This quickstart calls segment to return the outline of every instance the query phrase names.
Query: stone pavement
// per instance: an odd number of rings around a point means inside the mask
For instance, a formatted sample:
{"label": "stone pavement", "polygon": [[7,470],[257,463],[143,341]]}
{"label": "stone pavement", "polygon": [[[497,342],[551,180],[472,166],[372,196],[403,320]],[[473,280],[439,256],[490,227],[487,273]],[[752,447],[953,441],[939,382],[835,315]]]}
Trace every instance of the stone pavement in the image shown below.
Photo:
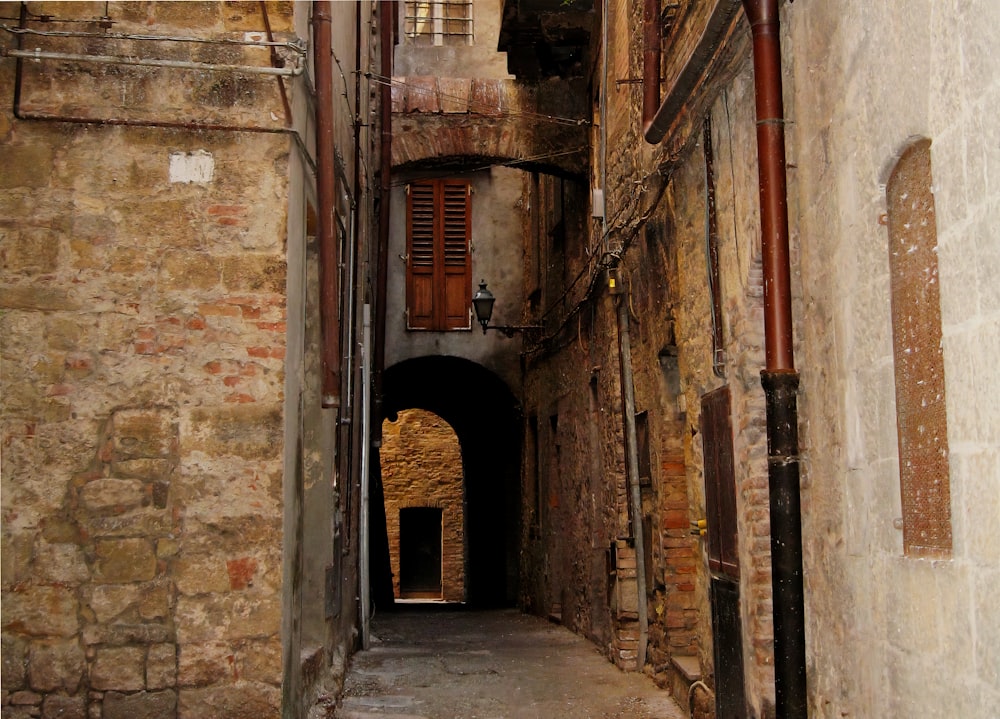
{"label": "stone pavement", "polygon": [[685,715],[666,690],[661,690],[645,675],[622,672],[602,656],[593,644],[562,627],[512,609],[484,611],[410,606],[374,617],[370,650],[356,653],[346,678],[343,697],[333,716],[342,719],[682,719]]}

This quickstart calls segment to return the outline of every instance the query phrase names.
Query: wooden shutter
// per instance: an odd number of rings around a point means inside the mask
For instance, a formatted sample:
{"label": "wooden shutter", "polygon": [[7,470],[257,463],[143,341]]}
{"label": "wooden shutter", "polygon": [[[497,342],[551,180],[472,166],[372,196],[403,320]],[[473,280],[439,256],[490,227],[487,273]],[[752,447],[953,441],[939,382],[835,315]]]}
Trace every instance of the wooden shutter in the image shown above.
{"label": "wooden shutter", "polygon": [[435,188],[434,183],[411,183],[408,189],[408,202],[407,207],[408,225],[407,326],[412,329],[433,329],[434,313],[434,256],[435,234]]}
{"label": "wooden shutter", "polygon": [[471,278],[469,248],[471,215],[469,184],[464,181],[446,179],[415,182],[408,187],[408,258],[407,291],[408,328],[434,330],[470,329],[471,325],[469,310],[471,298]]}
{"label": "wooden shutter", "polygon": [[441,303],[444,329],[470,329],[471,275],[469,268],[469,245],[471,213],[469,212],[470,198],[469,186],[465,181],[449,181],[443,182],[442,245],[443,266],[441,273],[442,285]]}

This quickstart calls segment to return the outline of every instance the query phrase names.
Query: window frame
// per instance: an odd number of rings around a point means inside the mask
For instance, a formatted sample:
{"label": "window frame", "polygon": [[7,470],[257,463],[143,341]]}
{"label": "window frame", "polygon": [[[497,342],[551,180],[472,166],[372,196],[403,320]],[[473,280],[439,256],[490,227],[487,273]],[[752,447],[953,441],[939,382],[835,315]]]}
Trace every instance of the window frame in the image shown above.
{"label": "window frame", "polygon": [[[473,0],[407,0],[403,3],[402,24],[402,34],[410,45],[438,46],[459,44],[474,45]],[[464,9],[464,13],[456,17],[450,13],[457,8]],[[426,38],[431,43],[425,43]]]}

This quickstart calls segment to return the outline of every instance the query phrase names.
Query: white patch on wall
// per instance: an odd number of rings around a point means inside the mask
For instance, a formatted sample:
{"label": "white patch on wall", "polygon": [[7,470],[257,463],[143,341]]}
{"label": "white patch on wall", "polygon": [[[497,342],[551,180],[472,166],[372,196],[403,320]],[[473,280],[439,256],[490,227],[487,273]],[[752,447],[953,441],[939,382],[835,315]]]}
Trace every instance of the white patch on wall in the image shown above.
{"label": "white patch on wall", "polygon": [[196,184],[207,184],[212,182],[214,174],[214,159],[211,153],[204,150],[198,150],[191,152],[174,152],[169,155],[169,183]]}

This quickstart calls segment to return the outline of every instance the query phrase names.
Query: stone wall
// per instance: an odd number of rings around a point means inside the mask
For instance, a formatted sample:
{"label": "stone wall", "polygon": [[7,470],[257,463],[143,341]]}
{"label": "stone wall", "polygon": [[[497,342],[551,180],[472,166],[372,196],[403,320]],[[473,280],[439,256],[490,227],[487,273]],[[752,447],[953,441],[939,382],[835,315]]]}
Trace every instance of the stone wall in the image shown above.
{"label": "stone wall", "polygon": [[[811,717],[928,715],[993,716],[1000,701],[1000,602],[1000,543],[997,532],[1000,504],[1000,413],[991,389],[997,385],[998,293],[996,171],[1000,158],[995,119],[1000,106],[1000,73],[990,31],[1000,20],[1000,8],[988,0],[948,8],[932,2],[910,3],[906,9],[851,1],[835,7],[819,2],[791,3],[785,11],[787,57],[795,86],[789,106],[795,183],[791,200],[799,208],[797,229],[802,238],[802,368],[803,515]],[[921,559],[904,555],[891,322],[886,183],[893,165],[916,137],[930,140],[936,226],[950,470],[952,551],[947,559]],[[816,71],[847,59],[853,71]]]}
{"label": "stone wall", "polygon": [[395,422],[385,421],[383,425],[383,442],[380,456],[385,499],[386,519],[395,596],[400,598],[400,536],[399,531],[400,509],[412,507],[432,507],[442,509],[441,565],[442,585],[440,599],[452,602],[465,601],[465,537],[464,482],[461,452],[457,437],[451,427],[438,416],[422,410],[404,410]]}
{"label": "stone wall", "polygon": [[[286,305],[285,241],[290,141],[281,135],[194,131],[14,119],[10,112],[16,63],[5,58],[0,66],[0,136],[6,163],[0,180],[3,490],[3,715],[55,717],[259,717],[279,715],[281,681],[283,410]],[[42,64],[25,70],[21,110],[109,118],[135,108],[135,119],[174,121],[210,98],[161,70]],[[112,7],[116,31],[223,34],[258,28],[258,8],[212,3],[169,4],[138,3]],[[236,125],[247,121],[244,101],[282,113],[273,79],[207,105]],[[104,13],[104,3],[35,3],[32,11],[89,20]],[[271,22],[278,33],[290,29],[291,6],[271,6]]]}

